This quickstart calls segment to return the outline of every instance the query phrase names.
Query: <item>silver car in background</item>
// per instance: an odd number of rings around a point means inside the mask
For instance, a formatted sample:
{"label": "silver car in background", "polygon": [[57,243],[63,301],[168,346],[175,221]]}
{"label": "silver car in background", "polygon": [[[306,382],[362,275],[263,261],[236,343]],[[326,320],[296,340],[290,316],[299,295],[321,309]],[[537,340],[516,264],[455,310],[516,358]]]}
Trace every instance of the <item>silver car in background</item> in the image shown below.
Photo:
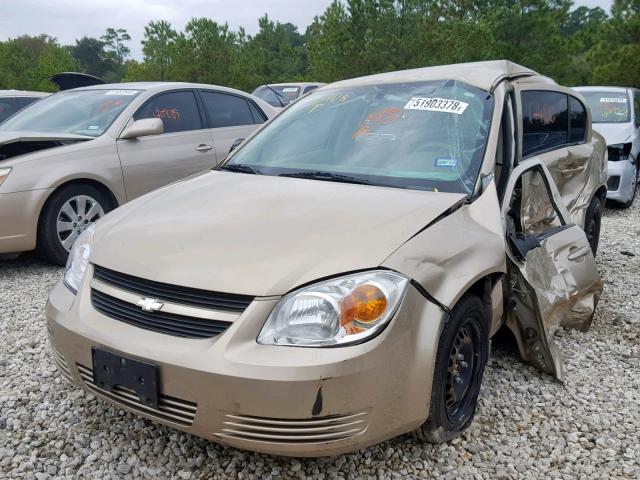
{"label": "silver car in background", "polygon": [[36,250],[44,259],[63,265],[74,241],[85,228],[111,210],[139,196],[195,173],[211,168],[223,161],[236,140],[246,137],[276,113],[266,102],[240,91],[212,85],[158,82],[100,85],[73,89],[51,95],[17,113],[0,125],[0,253]]}
{"label": "silver car in background", "polygon": [[325,83],[309,82],[302,82],[300,83],[283,83],[262,85],[256,88],[251,94],[254,95],[268,103],[273,107],[277,109],[281,109],[305,95],[320,87],[325,85]]}
{"label": "silver car in background", "polygon": [[574,88],[583,95],[592,113],[593,128],[605,138],[608,148],[608,166],[607,199],[612,200],[624,207],[629,207],[633,202],[637,189],[640,155],[640,90],[632,88],[605,86]]}
{"label": "silver car in background", "polygon": [[30,91],[12,90],[0,90],[0,123],[1,123],[18,111],[24,108],[34,102],[49,95],[51,93]]}

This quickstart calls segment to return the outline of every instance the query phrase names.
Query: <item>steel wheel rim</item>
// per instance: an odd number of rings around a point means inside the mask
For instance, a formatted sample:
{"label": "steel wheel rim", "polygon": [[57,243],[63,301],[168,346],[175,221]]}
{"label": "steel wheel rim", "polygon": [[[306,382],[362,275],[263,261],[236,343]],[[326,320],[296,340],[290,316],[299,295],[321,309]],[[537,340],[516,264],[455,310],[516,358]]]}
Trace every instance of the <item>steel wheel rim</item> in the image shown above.
{"label": "steel wheel rim", "polygon": [[92,197],[85,195],[77,195],[68,199],[61,207],[56,217],[56,231],[59,242],[66,251],[70,251],[74,241],[90,224],[102,217],[105,213],[103,207]]}
{"label": "steel wheel rim", "polygon": [[460,327],[456,333],[449,356],[445,389],[445,406],[447,415],[451,421],[465,412],[467,406],[472,400],[476,374],[479,367],[479,339],[477,329],[471,324],[475,320],[469,317]]}

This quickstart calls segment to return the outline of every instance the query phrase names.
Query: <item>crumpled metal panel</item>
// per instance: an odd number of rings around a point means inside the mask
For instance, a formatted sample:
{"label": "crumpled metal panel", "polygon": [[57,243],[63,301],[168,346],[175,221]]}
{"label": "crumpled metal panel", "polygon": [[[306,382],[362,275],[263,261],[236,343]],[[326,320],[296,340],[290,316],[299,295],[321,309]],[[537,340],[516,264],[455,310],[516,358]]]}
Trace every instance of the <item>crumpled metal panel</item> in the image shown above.
{"label": "crumpled metal panel", "polygon": [[606,185],[607,175],[606,144],[602,136],[594,131],[592,135],[594,142],[573,146],[567,149],[568,153],[565,157],[558,159],[553,157],[558,153],[554,152],[540,156],[547,166],[556,185],[561,195],[563,202],[576,225],[583,227],[586,211],[593,196],[600,187]]}
{"label": "crumpled metal panel", "polygon": [[520,207],[523,232],[528,235],[537,235],[551,228],[562,225],[548,194],[543,178],[537,171],[530,171],[523,174],[522,179],[522,198]]}
{"label": "crumpled metal panel", "polygon": [[591,324],[602,289],[602,283],[598,277],[587,290],[581,289],[572,272],[560,263],[557,258],[557,251],[549,248],[545,241],[539,247],[528,252],[523,269],[509,262],[510,297],[513,308],[508,317],[507,324],[514,333],[523,359],[537,368],[556,377],[560,381],[564,381],[563,361],[561,353],[554,339],[555,332],[561,327],[587,330]]}

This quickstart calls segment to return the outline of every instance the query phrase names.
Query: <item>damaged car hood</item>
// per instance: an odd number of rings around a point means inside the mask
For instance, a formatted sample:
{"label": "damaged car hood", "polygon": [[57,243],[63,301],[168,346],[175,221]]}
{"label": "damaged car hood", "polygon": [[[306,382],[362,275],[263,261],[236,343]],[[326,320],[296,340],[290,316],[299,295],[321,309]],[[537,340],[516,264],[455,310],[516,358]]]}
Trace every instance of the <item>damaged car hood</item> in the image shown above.
{"label": "damaged car hood", "polygon": [[465,198],[465,194],[441,193],[258,175],[212,171],[144,196],[124,206],[102,219],[97,226],[91,259],[92,263],[120,272],[157,281],[215,291],[260,296],[281,295],[298,286],[325,277],[378,266],[401,245],[451,207]]}
{"label": "damaged car hood", "polygon": [[10,158],[41,150],[47,149],[70,144],[80,141],[85,141],[95,139],[92,137],[83,135],[63,133],[31,132],[14,132],[0,131],[0,161]]}
{"label": "damaged car hood", "polygon": [[614,145],[614,144],[631,142],[633,140],[634,130],[634,125],[630,122],[617,124],[613,123],[609,124],[594,124],[593,129],[604,137],[607,145]]}

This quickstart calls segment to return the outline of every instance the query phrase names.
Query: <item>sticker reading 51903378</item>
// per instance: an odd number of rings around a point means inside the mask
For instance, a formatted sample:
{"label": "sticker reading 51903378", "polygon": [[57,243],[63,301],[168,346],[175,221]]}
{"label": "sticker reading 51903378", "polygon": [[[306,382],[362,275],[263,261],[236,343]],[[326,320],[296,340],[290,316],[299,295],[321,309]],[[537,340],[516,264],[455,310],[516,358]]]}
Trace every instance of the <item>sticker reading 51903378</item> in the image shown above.
{"label": "sticker reading 51903378", "polygon": [[420,110],[441,112],[457,114],[459,115],[463,113],[468,106],[468,103],[456,100],[434,97],[429,98],[421,97],[414,97],[405,105],[404,109],[415,110]]}

